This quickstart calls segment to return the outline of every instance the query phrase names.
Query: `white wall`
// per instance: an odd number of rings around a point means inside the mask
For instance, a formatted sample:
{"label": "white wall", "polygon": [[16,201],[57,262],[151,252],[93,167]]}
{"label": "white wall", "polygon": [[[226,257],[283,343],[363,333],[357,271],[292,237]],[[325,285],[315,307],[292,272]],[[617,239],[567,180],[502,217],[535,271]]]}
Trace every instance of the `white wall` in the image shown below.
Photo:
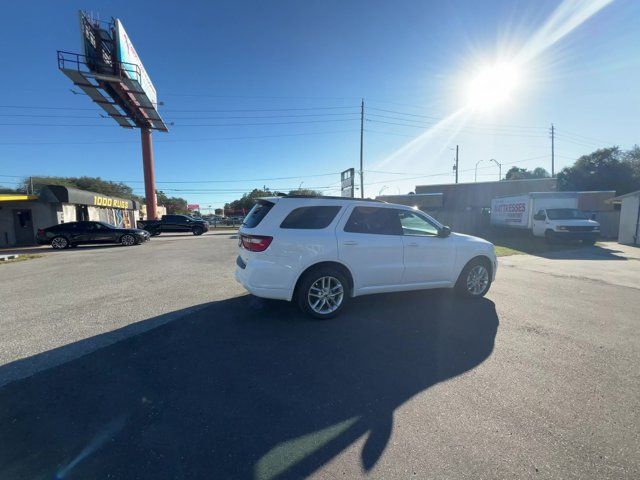
{"label": "white wall", "polygon": [[[640,232],[636,232],[638,217],[638,210],[640,202],[640,195],[628,197],[622,199],[620,215],[620,223],[618,239],[618,243],[629,244],[634,244],[634,236],[640,233]],[[640,237],[636,242],[640,245]]]}
{"label": "white wall", "polygon": [[56,211],[56,205],[37,201],[19,201],[17,202],[1,202],[0,207],[0,246],[11,246],[15,244],[15,230],[13,216],[13,210],[18,209],[31,209],[34,234],[34,238],[39,228],[45,228],[57,224]]}

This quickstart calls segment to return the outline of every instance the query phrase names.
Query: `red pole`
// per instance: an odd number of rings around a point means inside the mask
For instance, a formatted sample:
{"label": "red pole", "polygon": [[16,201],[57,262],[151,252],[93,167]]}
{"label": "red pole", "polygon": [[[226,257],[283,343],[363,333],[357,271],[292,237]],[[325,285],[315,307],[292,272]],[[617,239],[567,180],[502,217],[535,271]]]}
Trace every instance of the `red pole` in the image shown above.
{"label": "red pole", "polygon": [[143,160],[143,164],[145,188],[145,194],[147,214],[147,220],[153,220],[157,219],[157,209],[154,166],[152,139],[152,134],[151,129],[141,128],[141,137]]}

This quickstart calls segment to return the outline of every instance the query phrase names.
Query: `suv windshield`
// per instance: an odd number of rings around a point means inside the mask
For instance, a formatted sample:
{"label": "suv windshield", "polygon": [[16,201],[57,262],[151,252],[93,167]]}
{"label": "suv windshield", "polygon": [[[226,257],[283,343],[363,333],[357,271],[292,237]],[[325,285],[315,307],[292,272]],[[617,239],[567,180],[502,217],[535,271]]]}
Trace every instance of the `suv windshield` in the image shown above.
{"label": "suv windshield", "polygon": [[580,210],[567,208],[561,209],[548,209],[546,210],[548,218],[551,220],[586,220],[587,216],[582,212]]}
{"label": "suv windshield", "polygon": [[254,206],[246,216],[242,225],[248,228],[253,228],[257,226],[267,214],[275,204],[271,202],[266,200],[258,200]]}

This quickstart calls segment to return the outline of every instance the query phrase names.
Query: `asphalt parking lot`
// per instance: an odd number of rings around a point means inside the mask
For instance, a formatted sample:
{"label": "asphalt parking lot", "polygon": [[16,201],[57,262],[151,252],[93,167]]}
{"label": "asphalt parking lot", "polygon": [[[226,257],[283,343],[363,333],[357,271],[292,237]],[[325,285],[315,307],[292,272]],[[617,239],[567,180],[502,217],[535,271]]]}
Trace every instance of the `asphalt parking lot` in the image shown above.
{"label": "asphalt parking lot", "polygon": [[640,478],[640,260],[610,245],[559,253],[551,258],[516,256],[501,259],[498,278],[485,300],[465,302],[439,290],[357,298],[338,320],[323,322],[309,320],[288,303],[266,302],[246,295],[233,279],[236,238],[228,232],[212,232],[199,238],[187,235],[161,236],[140,247],[87,247],[52,253],[35,260],[0,266],[0,347],[0,479],[49,478],[314,478]]}

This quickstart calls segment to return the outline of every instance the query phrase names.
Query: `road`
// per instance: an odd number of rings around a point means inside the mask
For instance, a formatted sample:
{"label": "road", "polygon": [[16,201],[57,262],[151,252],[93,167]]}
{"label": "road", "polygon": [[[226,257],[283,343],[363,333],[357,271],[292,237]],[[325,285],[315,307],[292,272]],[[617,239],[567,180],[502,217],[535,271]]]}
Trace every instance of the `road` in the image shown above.
{"label": "road", "polygon": [[259,478],[542,478],[640,478],[640,332],[640,260],[619,258],[605,250],[585,250],[553,260],[519,255],[502,259],[498,278],[484,301],[461,301],[444,292],[418,292],[357,298],[337,321],[309,321],[290,304],[263,301],[246,295],[232,282],[234,239],[220,234],[200,237],[159,237],[147,245],[57,252],[44,258],[1,266],[0,293],[3,302],[0,379],[0,479],[45,478]]}

